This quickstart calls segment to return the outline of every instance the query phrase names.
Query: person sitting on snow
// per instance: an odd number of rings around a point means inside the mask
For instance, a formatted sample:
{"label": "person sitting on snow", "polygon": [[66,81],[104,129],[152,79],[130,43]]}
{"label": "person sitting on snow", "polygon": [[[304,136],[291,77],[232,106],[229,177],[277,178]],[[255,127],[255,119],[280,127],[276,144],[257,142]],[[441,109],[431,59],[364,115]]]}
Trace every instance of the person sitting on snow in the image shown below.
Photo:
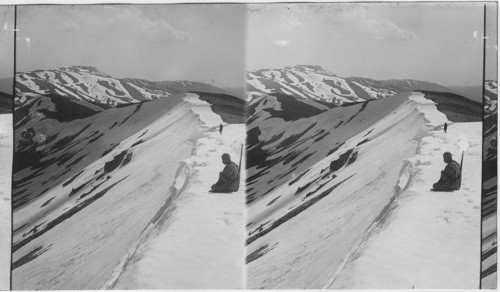
{"label": "person sitting on snow", "polygon": [[222,156],[222,162],[226,165],[223,170],[223,171],[219,173],[219,179],[216,184],[212,185],[211,192],[216,193],[229,193],[234,192],[239,190],[240,176],[239,171],[239,167],[235,163],[231,161],[230,155],[225,152]]}
{"label": "person sitting on snow", "polygon": [[444,162],[447,163],[445,169],[441,172],[441,176],[438,182],[433,185],[433,191],[451,191],[460,189],[461,183],[461,168],[460,164],[452,159],[452,154],[449,152],[445,152],[443,155]]}

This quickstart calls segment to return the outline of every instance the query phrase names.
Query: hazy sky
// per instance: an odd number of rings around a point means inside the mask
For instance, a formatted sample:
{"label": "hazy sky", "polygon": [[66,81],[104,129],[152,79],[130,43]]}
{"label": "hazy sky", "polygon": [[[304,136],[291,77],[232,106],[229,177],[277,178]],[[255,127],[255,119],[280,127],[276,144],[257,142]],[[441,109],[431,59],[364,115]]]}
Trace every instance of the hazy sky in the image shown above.
{"label": "hazy sky", "polygon": [[[409,78],[434,82],[444,85],[480,85],[482,78],[482,55],[483,5],[479,3],[339,3],[318,3],[314,4],[254,4],[249,7],[247,65],[250,70],[269,68],[278,68],[289,65],[304,64],[320,65],[333,73],[343,77],[357,76],[378,79],[398,79]],[[496,26],[496,10],[490,2],[488,27],[494,27],[487,55],[496,57],[497,51]],[[496,78],[496,64],[489,67],[489,78]]]}
{"label": "hazy sky", "polygon": [[61,66],[78,65],[92,65],[114,77],[131,77],[142,78],[153,81],[174,80],[186,80],[212,82],[219,86],[243,86],[246,9],[245,5],[213,5],[193,4],[169,5],[88,5],[18,6],[18,17],[19,39],[17,49],[18,55],[17,72],[39,69],[54,69]]}
{"label": "hazy sky", "polygon": [[12,77],[13,73],[13,69],[14,57],[13,59],[14,45],[13,27],[14,19],[14,6],[0,6],[0,78]]}
{"label": "hazy sky", "polygon": [[[410,78],[435,82],[444,85],[480,85],[482,77],[482,47],[483,3],[334,3],[233,5],[231,4],[129,5],[84,5],[18,6],[18,72],[72,65],[92,65],[115,77],[136,77],[155,81],[166,80],[188,80],[212,82],[219,86],[242,86],[244,71],[301,64],[320,65],[342,77],[356,76],[367,77],[381,80]],[[488,14],[488,36],[488,79],[496,79],[497,32],[496,9],[491,2]],[[2,41],[2,61],[9,52],[3,49],[6,43]],[[2,39],[9,34],[8,30],[3,30]]]}

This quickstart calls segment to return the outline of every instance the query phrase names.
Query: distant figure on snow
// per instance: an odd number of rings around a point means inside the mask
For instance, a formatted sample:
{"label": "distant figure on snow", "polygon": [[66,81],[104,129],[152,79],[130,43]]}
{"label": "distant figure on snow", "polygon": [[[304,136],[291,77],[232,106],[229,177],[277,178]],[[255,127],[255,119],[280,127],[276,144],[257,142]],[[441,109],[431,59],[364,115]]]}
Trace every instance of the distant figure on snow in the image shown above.
{"label": "distant figure on snow", "polygon": [[222,161],[225,166],[222,172],[219,173],[219,179],[216,184],[212,185],[211,192],[216,193],[229,193],[234,192],[239,190],[240,177],[238,165],[231,161],[230,155],[225,152],[222,156]]}
{"label": "distant figure on snow", "polygon": [[446,122],[444,124],[444,132],[447,133],[447,128],[448,126]]}
{"label": "distant figure on snow", "polygon": [[449,152],[445,152],[443,155],[444,162],[447,163],[445,169],[441,172],[441,176],[438,182],[433,185],[433,191],[452,191],[460,189],[461,183],[461,168],[460,164],[452,159],[452,154]]}
{"label": "distant figure on snow", "polygon": [[219,129],[220,134],[222,134],[223,129],[223,125],[221,123]]}

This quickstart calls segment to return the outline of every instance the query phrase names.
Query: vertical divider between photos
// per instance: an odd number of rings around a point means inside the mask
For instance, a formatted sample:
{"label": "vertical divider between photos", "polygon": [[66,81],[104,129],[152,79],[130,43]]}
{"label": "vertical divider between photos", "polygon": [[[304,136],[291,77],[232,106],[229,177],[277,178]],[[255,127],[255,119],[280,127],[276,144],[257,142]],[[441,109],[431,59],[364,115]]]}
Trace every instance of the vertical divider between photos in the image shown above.
{"label": "vertical divider between photos", "polygon": [[11,200],[10,198],[11,206],[10,210],[11,212],[11,225],[10,258],[10,262],[9,269],[10,273],[9,282],[9,289],[12,290],[12,268],[13,256],[12,247],[14,230],[13,219],[13,190],[14,182],[13,175],[15,151],[15,133],[14,124],[15,98],[16,92],[15,88],[16,80],[16,68],[17,62],[16,58],[17,40],[17,5],[14,5],[14,15],[13,38],[13,77],[12,106],[12,110],[11,114],[12,118],[12,156],[11,163],[12,161],[11,170],[11,186],[10,190],[11,194]]}

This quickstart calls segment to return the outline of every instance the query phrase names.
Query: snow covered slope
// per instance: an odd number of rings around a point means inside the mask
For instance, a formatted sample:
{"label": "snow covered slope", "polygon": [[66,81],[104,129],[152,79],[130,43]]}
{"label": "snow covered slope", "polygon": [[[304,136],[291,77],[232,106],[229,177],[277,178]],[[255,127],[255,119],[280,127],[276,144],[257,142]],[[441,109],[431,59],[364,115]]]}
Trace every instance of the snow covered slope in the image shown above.
{"label": "snow covered slope", "polygon": [[[59,122],[54,116],[44,120],[45,124],[33,119],[26,120],[20,130],[34,131],[33,140],[21,142],[20,133],[16,133],[16,146],[14,187],[13,289],[98,289],[106,286],[120,275],[124,265],[144,242],[159,232],[163,232],[172,219],[172,209],[182,210],[182,204],[178,204],[193,175],[192,169],[184,160],[192,156],[198,141],[227,120],[235,120],[234,110],[226,113],[226,109],[211,103],[215,98],[192,94],[180,94],[157,100],[108,109],[90,116],[68,121]],[[235,211],[231,220],[237,225],[242,220]],[[215,115],[211,110],[219,112],[215,126],[213,120],[205,118]],[[229,204],[239,203],[233,199]],[[191,240],[202,240],[194,236]]]}
{"label": "snow covered slope", "polygon": [[[411,160],[422,146],[426,138],[441,130],[446,117],[441,114],[438,120],[429,120],[427,112],[437,112],[434,103],[422,98],[422,93],[395,95],[384,99],[350,105],[295,118],[287,117],[279,100],[273,100],[273,104],[255,111],[248,121],[247,182],[248,226],[247,249],[248,284],[250,288],[318,288],[329,287],[355,251],[370,235],[370,231],[387,220],[395,200],[406,193],[417,173],[417,168]],[[478,229],[471,228],[463,232],[478,232]],[[433,161],[442,161],[440,153]],[[426,181],[428,190],[434,181]],[[471,196],[480,194],[477,189]],[[399,270],[395,269],[390,273],[397,274]],[[472,190],[473,185],[463,186]],[[436,182],[439,172],[434,174]],[[471,249],[463,252],[477,252]],[[445,152],[444,148],[435,151]],[[443,268],[456,268],[450,265]]]}
{"label": "snow covered slope", "polygon": [[218,178],[218,173],[222,168],[221,157],[222,153],[229,153],[238,164],[241,146],[245,139],[245,124],[226,125],[221,135],[218,130],[219,123],[215,121],[204,137],[197,140],[193,149],[193,156],[183,161],[192,174],[187,185],[170,216],[175,219],[168,223],[168,227],[147,243],[131,258],[124,271],[111,287],[118,289],[222,289],[231,289],[244,288],[244,224],[244,191],[243,184],[238,192],[230,194],[208,194],[207,191]]}
{"label": "snow covered slope", "polygon": [[69,67],[64,67],[53,70],[37,70],[29,72],[16,74],[16,107],[25,104],[29,99],[42,95],[54,95],[68,98],[74,100],[91,102],[103,106],[117,106],[117,105],[157,99],[194,90],[199,91],[219,93],[225,93],[225,91],[214,86],[202,83],[189,81],[172,81],[154,82],[141,79],[128,78],[120,79],[114,78],[92,66],[71,66]]}
{"label": "snow covered slope", "polygon": [[413,80],[395,80],[377,81],[369,78],[351,77],[347,78],[339,77],[319,66],[311,65],[298,65],[277,69],[265,69],[247,72],[247,95],[249,100],[269,94],[278,93],[294,96],[305,99],[327,102],[337,105],[348,103],[382,98],[404,92],[408,92],[416,90],[450,91],[447,88],[433,83]]}
{"label": "snow covered slope", "polygon": [[12,114],[2,114],[0,117],[0,161],[2,162],[0,165],[0,244],[0,290],[10,290],[10,274],[11,226],[11,185],[12,163],[12,154],[13,150],[12,143],[12,135],[13,131],[12,124]]}
{"label": "snow covered slope", "polygon": [[[478,252],[479,248],[481,195],[480,184],[481,176],[478,171],[481,167],[481,138],[482,126],[480,122],[451,124],[445,134],[442,129],[443,122],[448,120],[439,111],[426,111],[428,134],[420,140],[416,155],[407,159],[408,171],[401,176],[399,183],[406,185],[403,192],[396,198],[384,219],[370,231],[370,237],[352,252],[345,265],[330,283],[329,288],[380,289],[396,288],[413,289],[477,289],[479,285]],[[461,152],[465,151],[461,190],[452,192],[433,192],[429,190],[433,182],[437,181],[440,172],[446,165],[441,159],[443,151],[450,151],[459,163]]]}

